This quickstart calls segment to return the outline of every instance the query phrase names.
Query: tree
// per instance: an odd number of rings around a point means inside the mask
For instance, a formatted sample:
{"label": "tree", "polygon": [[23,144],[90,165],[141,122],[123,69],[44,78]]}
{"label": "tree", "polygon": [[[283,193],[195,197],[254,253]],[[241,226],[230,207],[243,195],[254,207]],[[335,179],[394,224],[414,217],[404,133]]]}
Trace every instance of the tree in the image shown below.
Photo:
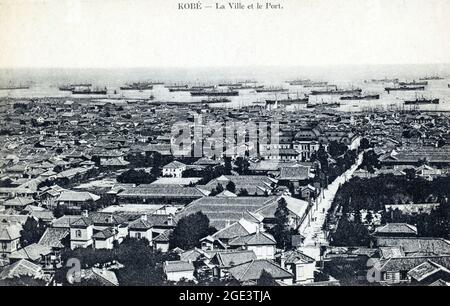
{"label": "tree", "polygon": [[292,233],[289,226],[289,211],[287,207],[287,204],[284,198],[280,198],[278,201],[278,205],[274,215],[275,219],[275,226],[269,231],[275,239],[277,243],[277,247],[283,249],[287,249],[291,247],[291,239]]}
{"label": "tree", "polygon": [[271,274],[265,270],[263,270],[258,280],[257,281],[257,286],[276,286],[277,284]]}
{"label": "tree", "polygon": [[193,248],[199,245],[199,240],[215,232],[217,230],[209,225],[209,220],[207,216],[201,212],[198,212],[184,217],[179,220],[169,239],[170,248],[174,248],[178,247],[184,250],[188,250]]}
{"label": "tree", "polygon": [[224,191],[224,188],[223,187],[219,182],[216,187],[213,189],[212,190],[210,194],[210,196],[214,196],[218,194],[219,194]]}
{"label": "tree", "polygon": [[360,150],[364,150],[370,148],[370,143],[368,139],[364,137],[363,137],[360,142],[359,150],[360,148]]}
{"label": "tree", "polygon": [[225,167],[225,174],[229,175],[230,173],[231,175],[232,166],[231,161],[231,157],[227,156],[224,157]]}
{"label": "tree", "polygon": [[235,164],[237,168],[237,172],[242,175],[243,174],[247,174],[248,172],[249,166],[250,166],[249,162],[246,158],[242,157],[237,157],[235,163]]}
{"label": "tree", "polygon": [[244,188],[242,190],[241,188],[238,194],[238,196],[249,196],[248,190]]}
{"label": "tree", "polygon": [[41,222],[43,221],[36,221],[33,217],[29,217],[31,218],[28,218],[23,226],[23,228],[20,233],[21,234],[20,243],[21,241],[21,246],[24,247],[34,243],[38,242],[45,231],[45,225]]}
{"label": "tree", "polygon": [[117,177],[117,181],[121,183],[140,184],[148,184],[153,182],[156,178],[153,174],[147,173],[147,172],[143,170],[139,170],[137,171],[133,169],[124,172]]}
{"label": "tree", "polygon": [[[164,253],[154,250],[145,239],[125,238],[122,243],[118,245],[111,250],[107,249],[79,248],[72,250],[68,248],[64,249],[61,254],[62,262],[66,262],[71,258],[76,258],[80,260],[83,269],[90,268],[94,266],[98,266],[102,267],[113,262],[117,262],[123,265],[123,268],[119,269],[115,272],[121,286],[148,286],[163,285],[166,281],[164,272],[162,266],[163,261],[178,260],[179,256],[172,253]],[[71,267],[64,267],[56,270],[55,277],[56,282],[66,285],[70,285],[67,281],[66,274]],[[84,280],[81,284],[74,283],[74,285],[92,285],[93,282]]]}
{"label": "tree", "polygon": [[226,190],[231,191],[229,192],[235,193],[236,191],[236,186],[234,182],[230,181],[226,186]]}
{"label": "tree", "polygon": [[364,152],[363,156],[363,160],[360,167],[363,168],[364,168],[371,173],[375,173],[375,169],[380,169],[381,167],[377,154],[372,150]]}

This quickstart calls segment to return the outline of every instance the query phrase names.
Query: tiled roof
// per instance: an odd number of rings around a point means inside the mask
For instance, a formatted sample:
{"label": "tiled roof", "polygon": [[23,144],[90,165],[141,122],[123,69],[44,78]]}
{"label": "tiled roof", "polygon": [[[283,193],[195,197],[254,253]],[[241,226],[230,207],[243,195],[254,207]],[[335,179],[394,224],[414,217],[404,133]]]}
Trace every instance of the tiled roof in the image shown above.
{"label": "tiled roof", "polygon": [[39,244],[53,248],[64,248],[64,245],[62,244],[62,240],[68,236],[69,236],[70,232],[71,231],[67,228],[56,228],[48,227],[42,236],[39,241]]}
{"label": "tiled roof", "polygon": [[415,257],[410,257],[390,258],[385,260],[381,260],[381,272],[396,271],[409,271],[420,265],[425,262],[430,260],[435,263],[440,265],[448,269],[450,268],[450,256],[413,256]]}
{"label": "tiled roof", "polygon": [[168,185],[139,185],[141,186],[128,188],[117,195],[120,197],[172,197],[170,198],[179,197],[186,197],[199,198],[207,195],[210,193],[195,187],[176,186]]}
{"label": "tiled roof", "polygon": [[438,264],[437,264],[430,260],[427,261],[417,266],[408,272],[408,275],[412,278],[419,282],[435,273],[440,272],[438,271],[443,271],[448,274],[449,277],[450,275],[450,271],[446,268]]}
{"label": "tiled roof", "polygon": [[169,238],[171,233],[172,233],[172,230],[166,230],[155,238],[152,240],[155,242],[169,242]]}
{"label": "tiled roof", "polygon": [[268,233],[264,232],[257,232],[255,233],[244,236],[241,236],[237,237],[229,242],[230,247],[231,246],[239,246],[258,245],[275,245],[276,241],[273,237],[273,236]]}
{"label": "tiled roof", "polygon": [[179,260],[181,261],[168,261],[164,262],[164,269],[165,273],[176,272],[194,271],[194,266],[192,263],[183,261]]}
{"label": "tiled roof", "polygon": [[405,223],[386,223],[388,224],[382,226],[375,229],[375,233],[378,234],[402,234],[417,235],[417,229],[415,226]]}
{"label": "tiled roof", "polygon": [[228,250],[224,251],[218,251],[212,260],[212,262],[217,262],[218,265],[222,267],[230,267],[238,265],[258,259],[253,251],[245,250],[237,250],[235,251]]}
{"label": "tiled roof", "polygon": [[28,260],[22,259],[4,268],[0,273],[0,279],[14,278],[17,277],[25,276],[29,276],[37,278],[42,278],[42,270],[40,266],[30,262]]}
{"label": "tiled roof", "polygon": [[138,219],[134,221],[129,224],[129,229],[132,230],[147,230],[153,227],[153,225],[149,222],[145,220],[143,220],[139,218],[140,219]]}
{"label": "tiled roof", "polygon": [[194,201],[186,206],[184,210],[177,214],[175,218],[178,220],[187,215],[200,211],[208,217],[212,226],[219,230],[231,223],[241,219],[247,211],[254,211],[272,201],[275,197],[205,197]]}
{"label": "tiled roof", "polygon": [[416,237],[377,237],[377,247],[400,247],[406,256],[417,254],[416,255],[426,254],[433,255],[450,255],[450,241],[440,238]]}
{"label": "tiled roof", "polygon": [[5,240],[7,241],[17,239],[21,237],[20,233],[22,229],[21,225],[17,223],[4,222],[0,222],[0,240]]}
{"label": "tiled roof", "polygon": [[269,272],[273,278],[278,279],[284,279],[293,278],[293,274],[288,271],[283,269],[278,265],[270,260],[266,260],[262,259],[260,260],[255,260],[235,266],[229,269],[229,273],[237,280],[241,282],[257,281],[260,277],[263,271]]}
{"label": "tiled roof", "polygon": [[11,252],[10,258],[15,259],[26,259],[31,261],[35,261],[41,258],[42,255],[47,255],[51,253],[52,251],[51,247],[40,244],[33,243],[33,244],[27,246],[12,253]]}
{"label": "tiled roof", "polygon": [[101,198],[100,197],[94,194],[87,192],[63,191],[60,195],[56,201],[74,201],[79,202],[92,201],[96,201]]}
{"label": "tiled roof", "polygon": [[107,228],[95,233],[92,237],[95,239],[101,239],[99,240],[107,239],[114,236],[117,232],[114,228]]}

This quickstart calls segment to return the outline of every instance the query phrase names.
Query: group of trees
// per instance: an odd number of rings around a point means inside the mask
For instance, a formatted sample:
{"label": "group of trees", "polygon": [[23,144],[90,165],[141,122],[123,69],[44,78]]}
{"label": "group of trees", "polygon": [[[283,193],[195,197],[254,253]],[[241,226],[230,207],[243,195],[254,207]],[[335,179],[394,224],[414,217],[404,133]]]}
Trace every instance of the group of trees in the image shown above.
{"label": "group of trees", "polygon": [[[336,231],[332,235],[333,245],[359,246],[369,244],[369,228],[362,223],[360,211],[364,209],[369,212],[366,217],[366,223],[370,224],[373,218],[372,212],[381,212],[381,223],[396,222],[403,222],[417,226],[419,236],[450,238],[450,206],[449,202],[450,196],[450,176],[439,177],[431,181],[418,177],[411,178],[406,176],[382,175],[368,179],[354,178],[345,184],[339,189],[333,202],[331,210],[341,206],[343,215],[339,221]],[[385,211],[385,204],[424,203],[439,203],[438,208],[433,210],[429,213],[424,213],[412,215],[403,213],[399,210]],[[350,218],[351,214],[355,217]]]}
{"label": "group of trees", "polygon": [[[63,262],[67,262],[69,258],[76,258],[80,261],[82,269],[93,267],[97,265],[101,266],[109,263],[116,262],[120,263],[123,267],[115,271],[120,285],[125,286],[145,286],[162,285],[165,281],[165,275],[162,267],[162,263],[167,260],[179,260],[178,255],[156,251],[150,246],[147,240],[143,239],[126,238],[123,242],[111,250],[103,249],[97,250],[90,248],[78,248],[74,250],[66,249],[61,254]],[[70,267],[66,267],[57,270],[55,277],[56,282],[66,285],[71,285],[67,282],[66,275]],[[81,285],[90,283],[85,281]]]}
{"label": "group of trees", "polygon": [[198,213],[191,214],[184,217],[179,220],[169,239],[170,248],[174,248],[178,247],[184,250],[188,250],[200,245],[200,239],[212,234],[217,231],[215,228],[210,226],[208,217],[201,212],[196,212]]}
{"label": "group of trees", "polygon": [[295,230],[290,227],[289,222],[289,211],[287,207],[287,204],[284,198],[280,198],[278,201],[278,205],[274,215],[275,219],[275,223],[273,227],[268,231],[275,239],[277,243],[277,248],[284,249],[290,249],[292,246],[292,235],[297,234]]}
{"label": "group of trees", "polygon": [[[320,165],[320,169],[317,169],[316,181],[320,183],[322,187],[326,187],[330,183],[337,177],[343,173],[348,169],[355,163],[357,156],[356,150],[349,150],[347,145],[343,143],[335,141],[332,141],[328,146],[328,152],[322,144],[320,144],[319,149],[311,155],[311,161],[313,162],[317,161]],[[330,162],[330,158],[334,160],[336,162]]]}
{"label": "group of trees", "polygon": [[403,213],[397,209],[392,211],[382,212],[382,222],[408,223],[416,226],[418,231],[418,236],[431,237],[440,237],[446,239],[450,239],[450,203],[445,199],[441,199],[438,207],[429,213],[425,213],[412,215]]}
{"label": "group of trees", "polygon": [[28,218],[22,227],[20,240],[21,247],[24,247],[34,243],[37,243],[45,232],[46,228],[45,224],[40,220],[38,221],[35,219],[31,217],[32,218]]}
{"label": "group of trees", "polygon": [[156,176],[153,174],[149,173],[144,170],[137,170],[131,169],[122,173],[117,177],[117,181],[120,183],[144,184],[149,184],[156,180]]}

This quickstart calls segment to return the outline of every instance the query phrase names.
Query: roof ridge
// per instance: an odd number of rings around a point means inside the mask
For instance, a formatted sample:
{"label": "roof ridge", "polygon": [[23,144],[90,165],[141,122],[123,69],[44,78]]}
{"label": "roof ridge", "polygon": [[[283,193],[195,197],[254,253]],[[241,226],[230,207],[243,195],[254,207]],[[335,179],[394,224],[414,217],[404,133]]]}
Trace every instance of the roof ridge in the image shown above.
{"label": "roof ridge", "polygon": [[255,260],[256,259],[252,259],[248,264],[246,268],[241,274],[240,279],[242,279],[248,271],[253,264]]}

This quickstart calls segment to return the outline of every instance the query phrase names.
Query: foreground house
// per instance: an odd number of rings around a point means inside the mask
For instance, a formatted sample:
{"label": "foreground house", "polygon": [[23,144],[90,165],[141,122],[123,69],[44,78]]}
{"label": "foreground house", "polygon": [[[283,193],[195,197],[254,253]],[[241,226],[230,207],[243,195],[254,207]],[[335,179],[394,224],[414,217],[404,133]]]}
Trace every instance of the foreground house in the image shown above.
{"label": "foreground house", "polygon": [[163,267],[164,273],[165,273],[168,281],[177,282],[183,279],[186,280],[193,280],[195,279],[194,274],[195,269],[193,263],[189,262],[181,261],[165,261]]}
{"label": "foreground house", "polygon": [[1,221],[0,224],[0,258],[8,258],[11,254],[19,249],[20,243],[20,239],[21,235],[20,233],[22,229],[21,225],[17,223],[5,222]]}
{"label": "foreground house", "polygon": [[282,268],[277,264],[270,260],[262,259],[258,259],[260,260],[255,260],[235,266],[229,269],[230,276],[237,280],[237,281],[243,285],[255,285],[260,277],[263,271],[268,272],[272,277],[274,279],[283,283],[290,286],[293,282],[294,275],[290,272]]}
{"label": "foreground house", "polygon": [[297,250],[293,250],[280,254],[278,258],[281,267],[292,273],[294,276],[294,282],[303,284],[308,283],[314,282],[314,272],[316,269],[316,262],[314,258],[308,256]]}

